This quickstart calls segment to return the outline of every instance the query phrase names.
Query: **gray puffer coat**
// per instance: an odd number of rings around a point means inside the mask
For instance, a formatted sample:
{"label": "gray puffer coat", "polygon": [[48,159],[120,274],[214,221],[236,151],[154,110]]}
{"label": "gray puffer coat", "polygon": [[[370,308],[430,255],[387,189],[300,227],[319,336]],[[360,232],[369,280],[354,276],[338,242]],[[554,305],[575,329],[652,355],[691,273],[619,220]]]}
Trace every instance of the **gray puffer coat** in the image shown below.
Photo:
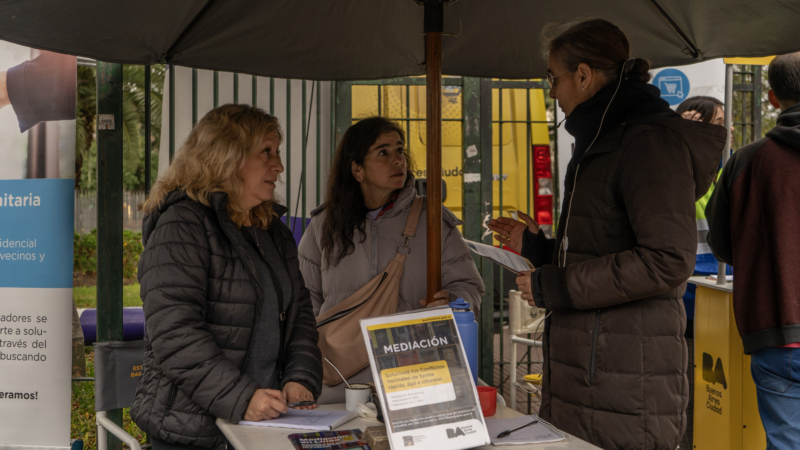
{"label": "gray puffer coat", "polygon": [[[182,192],[176,191],[169,194],[160,208],[144,218],[143,235],[145,249],[139,261],[139,277],[146,321],[144,372],[139,384],[130,416],[149,435],[166,442],[205,448],[223,448],[225,439],[215,424],[216,417],[239,423],[258,384],[242,372],[264,297],[254,262],[244,250],[248,245],[237,226],[227,215],[227,193],[211,194],[211,208],[194,201]],[[316,396],[320,394],[322,371],[317,331],[310,299],[299,269],[295,242],[288,228],[275,218],[268,229],[292,279],[293,296],[288,307],[283,334],[283,371],[279,376],[281,387],[291,380],[304,385]],[[275,205],[274,211],[278,217],[286,211],[283,206]]]}

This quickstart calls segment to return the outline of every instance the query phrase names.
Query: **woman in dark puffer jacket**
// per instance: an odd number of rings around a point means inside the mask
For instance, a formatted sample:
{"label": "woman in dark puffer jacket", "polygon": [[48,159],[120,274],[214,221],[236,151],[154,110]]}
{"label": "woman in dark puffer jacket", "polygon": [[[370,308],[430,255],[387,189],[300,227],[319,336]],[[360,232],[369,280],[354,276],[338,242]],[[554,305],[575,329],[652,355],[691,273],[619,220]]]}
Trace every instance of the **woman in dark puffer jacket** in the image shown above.
{"label": "woman in dark puffer jacket", "polygon": [[564,26],[546,44],[550,93],[567,117],[566,130],[575,137],[574,153],[567,167],[561,218],[555,239],[548,239],[531,218],[522,214],[528,225],[502,217],[490,222],[489,227],[499,233],[499,240],[530,259],[537,270],[516,279],[525,300],[551,312],[545,323],[543,341],[543,396],[539,414],[559,428],[604,449],[674,450],[685,430],[688,395],[685,309],[681,301],[688,279],[694,269],[697,244],[694,202],[706,193],[715,174],[727,136],[723,126],[685,120],[671,110],[658,88],[649,83],[648,62],[630,56],[630,43],[621,29],[606,21],[597,19]]}
{"label": "woman in dark puffer jacket", "polygon": [[178,448],[223,448],[226,441],[214,423],[218,417],[232,422],[269,419],[287,411],[287,402],[314,400],[321,390],[322,365],[311,301],[299,270],[296,245],[290,231],[278,218],[287,210],[273,199],[276,180],[283,169],[278,148],[282,138],[277,119],[252,106],[226,105],[210,111],[194,128],[166,174],[155,184],[145,207],[143,230],[144,251],[139,262],[139,277],[146,321],[146,347],[143,376],[139,384],[131,414],[135,422],[150,435],[155,450]]}

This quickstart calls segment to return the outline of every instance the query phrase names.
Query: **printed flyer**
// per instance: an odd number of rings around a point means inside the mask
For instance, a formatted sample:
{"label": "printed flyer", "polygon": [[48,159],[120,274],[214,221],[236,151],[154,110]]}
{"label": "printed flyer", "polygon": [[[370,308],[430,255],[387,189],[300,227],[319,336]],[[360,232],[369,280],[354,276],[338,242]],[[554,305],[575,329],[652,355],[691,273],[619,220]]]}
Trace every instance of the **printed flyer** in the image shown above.
{"label": "printed flyer", "polygon": [[426,310],[360,320],[362,332],[369,354],[372,373],[382,405],[391,447],[395,450],[410,447],[452,450],[471,448],[490,443],[474,385],[452,312],[449,308],[435,308]]}

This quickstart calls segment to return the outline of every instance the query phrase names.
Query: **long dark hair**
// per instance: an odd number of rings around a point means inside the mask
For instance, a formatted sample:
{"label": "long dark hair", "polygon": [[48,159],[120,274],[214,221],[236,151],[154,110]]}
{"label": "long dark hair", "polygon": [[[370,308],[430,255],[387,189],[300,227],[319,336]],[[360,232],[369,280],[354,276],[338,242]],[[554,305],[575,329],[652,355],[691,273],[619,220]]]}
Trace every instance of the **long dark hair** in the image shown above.
{"label": "long dark hair", "polygon": [[[630,57],[630,43],[624,32],[614,24],[602,19],[590,19],[561,25],[555,24],[549,24],[545,26],[542,37],[544,42],[542,55],[546,61],[551,52],[570,70],[574,71],[582,63],[602,72],[610,82],[617,81],[622,67]],[[633,63],[629,65],[624,75],[626,79],[646,82],[650,80],[649,70],[650,66],[648,61],[637,57]]]}
{"label": "long dark hair", "polygon": [[689,111],[695,111],[701,114],[701,121],[706,122],[711,122],[715,115],[717,107],[724,107],[724,103],[715,98],[707,96],[695,96],[687,99],[679,105],[676,111],[679,114]]}
{"label": "long dark hair", "polygon": [[[370,117],[361,120],[349,128],[345,133],[335,152],[334,161],[328,181],[325,217],[322,228],[321,243],[321,250],[329,265],[335,265],[346,256],[355,250],[354,235],[358,229],[361,243],[367,236],[364,231],[368,211],[359,183],[352,174],[352,162],[362,166],[370,148],[382,134],[397,132],[404,144],[406,141],[404,129],[396,123],[383,117]],[[413,163],[408,153],[406,153],[406,165],[409,172],[413,172]]]}

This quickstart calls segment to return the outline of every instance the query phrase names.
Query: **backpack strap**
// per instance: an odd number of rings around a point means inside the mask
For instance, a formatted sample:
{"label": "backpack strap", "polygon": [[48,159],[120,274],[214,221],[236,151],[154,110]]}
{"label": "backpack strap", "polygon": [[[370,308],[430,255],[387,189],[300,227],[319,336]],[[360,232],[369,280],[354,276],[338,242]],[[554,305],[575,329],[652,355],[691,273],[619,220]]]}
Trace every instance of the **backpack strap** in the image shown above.
{"label": "backpack strap", "polygon": [[410,254],[410,247],[408,246],[409,240],[415,239],[414,238],[421,214],[423,205],[423,200],[421,196],[416,196],[412,205],[410,213],[408,217],[406,225],[403,232],[403,237],[404,241],[402,246],[398,247],[398,257],[402,255],[404,260],[405,255]]}

